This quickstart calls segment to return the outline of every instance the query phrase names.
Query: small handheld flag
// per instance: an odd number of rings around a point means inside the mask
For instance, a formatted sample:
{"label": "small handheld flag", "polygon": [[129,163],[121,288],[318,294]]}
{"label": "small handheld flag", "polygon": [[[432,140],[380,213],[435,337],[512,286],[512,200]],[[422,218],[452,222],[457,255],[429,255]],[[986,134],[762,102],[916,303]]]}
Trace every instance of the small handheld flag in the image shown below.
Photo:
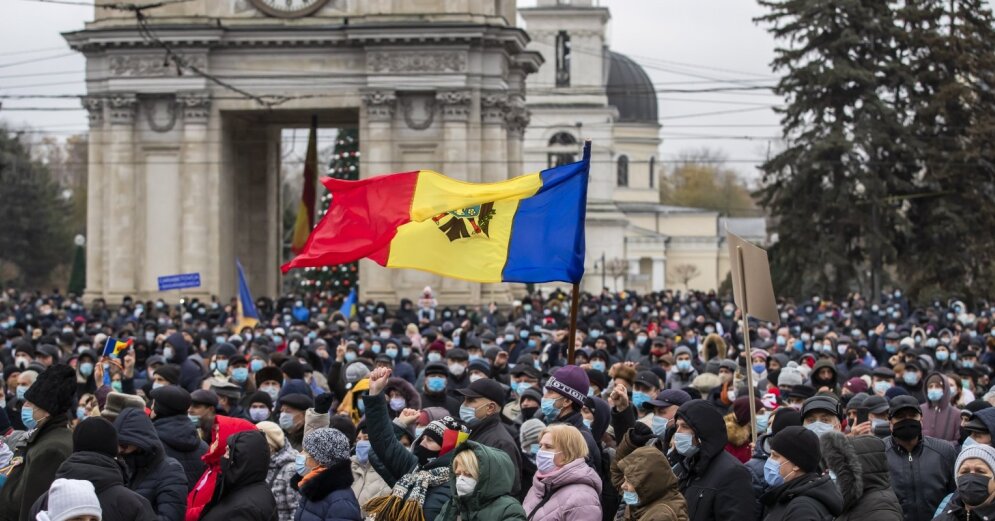
{"label": "small handheld flag", "polygon": [[105,344],[102,355],[114,359],[118,359],[122,353],[132,346],[133,342],[133,338],[126,341],[122,341],[112,337],[108,337]]}

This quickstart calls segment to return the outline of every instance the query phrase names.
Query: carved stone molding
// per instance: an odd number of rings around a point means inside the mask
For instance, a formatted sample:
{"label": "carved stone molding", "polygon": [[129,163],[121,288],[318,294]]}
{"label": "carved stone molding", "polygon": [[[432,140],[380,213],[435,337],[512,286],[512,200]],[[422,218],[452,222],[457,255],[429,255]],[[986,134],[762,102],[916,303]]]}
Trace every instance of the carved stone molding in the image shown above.
{"label": "carved stone molding", "polygon": [[485,124],[501,124],[505,122],[505,115],[509,107],[508,98],[507,94],[499,93],[488,93],[481,96],[481,115],[482,119]]}
{"label": "carved stone molding", "polygon": [[367,70],[374,72],[400,72],[405,73],[410,72],[423,73],[462,72],[467,69],[467,57],[464,52],[454,51],[422,52],[412,51],[374,51],[367,54]]}
{"label": "carved stone molding", "polygon": [[137,106],[137,98],[135,94],[122,94],[114,94],[106,100],[109,108],[109,117],[111,124],[130,125],[134,123],[134,118]]}
{"label": "carved stone molding", "polygon": [[145,116],[146,122],[150,129],[158,133],[163,133],[171,131],[175,126],[177,119],[179,110],[175,96],[170,95],[162,96],[143,97],[141,105],[141,109]]}
{"label": "carved stone molding", "polygon": [[506,126],[510,134],[514,137],[520,138],[524,137],[524,132],[530,122],[530,113],[526,106],[525,101],[521,97],[515,96],[509,100],[508,108],[505,115]]}
{"label": "carved stone molding", "polygon": [[211,98],[209,94],[205,93],[180,93],[177,98],[178,104],[182,108],[184,121],[188,124],[206,124],[210,116],[211,104]]}
{"label": "carved stone molding", "polygon": [[459,120],[468,118],[470,109],[471,93],[466,90],[449,90],[436,93],[436,101],[440,105],[444,120]]}
{"label": "carved stone molding", "polygon": [[81,99],[82,106],[87,110],[89,123],[91,127],[98,127],[102,125],[104,120],[104,111],[105,101],[103,98],[91,96],[86,96]]}
{"label": "carved stone molding", "polygon": [[393,117],[397,102],[397,95],[392,91],[370,91],[362,95],[362,101],[367,113],[368,119],[376,121],[390,121]]}
{"label": "carved stone molding", "polygon": [[[147,55],[145,56],[110,56],[108,63],[111,74],[116,77],[154,77],[173,76],[177,75],[176,67],[171,62],[161,55]],[[202,70],[206,70],[207,64],[207,55],[187,55],[182,57],[184,63]]]}
{"label": "carved stone molding", "polygon": [[436,108],[436,102],[434,96],[428,95],[410,94],[400,97],[400,103],[403,117],[406,124],[410,129],[417,130],[424,130],[430,127],[434,120]]}

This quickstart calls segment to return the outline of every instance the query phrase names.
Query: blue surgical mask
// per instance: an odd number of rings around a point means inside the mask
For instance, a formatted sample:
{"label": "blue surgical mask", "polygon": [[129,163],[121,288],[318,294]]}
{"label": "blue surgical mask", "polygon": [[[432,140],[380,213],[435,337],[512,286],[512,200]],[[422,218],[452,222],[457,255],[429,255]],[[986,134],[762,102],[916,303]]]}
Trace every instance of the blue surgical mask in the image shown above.
{"label": "blue surgical mask", "polygon": [[79,370],[81,375],[85,377],[89,377],[93,373],[94,367],[93,363],[87,362],[83,362],[80,366]]}
{"label": "blue surgical mask", "polygon": [[761,363],[757,363],[752,366],[754,372],[758,374],[762,374],[766,368],[765,364]]}
{"label": "blue surgical mask", "polygon": [[767,430],[769,422],[769,414],[758,414],[756,418],[757,424],[757,433],[765,433]]}
{"label": "blue surgical mask", "polygon": [[256,423],[267,420],[270,415],[269,409],[256,407],[257,408],[250,408],[249,413],[251,420]]}
{"label": "blue surgical mask", "polygon": [[86,411],[84,407],[80,406],[81,407],[77,407],[76,412],[77,419],[81,420],[81,421],[86,418]]}
{"label": "blue surgical mask", "polygon": [[604,373],[606,370],[606,362],[599,360],[593,360],[591,364],[592,369]]}
{"label": "blue surgical mask", "polygon": [[200,417],[195,415],[189,414],[188,413],[188,417],[191,422],[194,426],[198,426],[200,422]]}
{"label": "blue surgical mask", "polygon": [[657,436],[662,436],[665,432],[669,422],[667,418],[659,415],[655,415],[652,420],[651,431]]}
{"label": "blue surgical mask", "polygon": [[298,454],[294,462],[295,466],[295,472],[300,476],[304,476],[308,471],[306,464],[307,456],[304,454]]}
{"label": "blue surgical mask", "polygon": [[686,373],[691,370],[692,365],[690,360],[676,360],[676,366],[679,372]]}
{"label": "blue surgical mask", "polygon": [[583,417],[582,422],[587,429],[590,430],[592,425],[593,421],[589,419],[584,418]]}
{"label": "blue surgical mask", "polygon": [[112,381],[111,386],[114,391],[119,393],[122,392],[122,382],[119,380],[116,380]]}
{"label": "blue surgical mask", "polygon": [[22,422],[29,431],[33,429],[38,425],[33,416],[33,408],[27,405],[24,405],[21,410],[21,418]]}
{"label": "blue surgical mask", "polygon": [[635,391],[632,395],[632,401],[633,405],[637,410],[640,409],[645,402],[651,399],[648,394],[640,391]]}
{"label": "blue surgical mask", "polygon": [[529,339],[527,343],[528,347],[533,348],[537,347],[535,346],[537,345],[535,340],[531,339]]}
{"label": "blue surgical mask", "polygon": [[441,392],[445,390],[447,382],[447,379],[443,377],[434,376],[426,379],[426,386],[429,391],[434,392]]}
{"label": "blue surgical mask", "polygon": [[560,416],[561,408],[555,407],[556,398],[541,398],[540,410],[542,411],[543,415],[547,422],[551,422]]}
{"label": "blue surgical mask", "polygon": [[903,373],[903,381],[908,385],[915,385],[919,382],[920,376],[919,371],[907,371]]}
{"label": "blue surgical mask", "polygon": [[674,438],[675,448],[679,454],[687,456],[691,454],[692,449],[694,448],[693,439],[693,435],[686,433],[675,433]]}
{"label": "blue surgical mask", "polygon": [[814,433],[821,438],[825,433],[831,432],[835,430],[833,426],[827,423],[819,421],[817,421],[805,425],[806,428]]}
{"label": "blue surgical mask", "polygon": [[250,368],[253,373],[260,371],[265,365],[263,361],[259,359],[255,359],[250,362]]}
{"label": "blue surgical mask", "polygon": [[292,414],[287,412],[281,412],[278,422],[281,428],[286,431],[291,429],[294,425],[294,418]]}
{"label": "blue surgical mask", "polygon": [[638,494],[634,491],[625,491],[622,498],[624,503],[630,506],[634,506],[638,505],[639,501]]}
{"label": "blue surgical mask", "polygon": [[227,372],[227,371],[229,364],[228,360],[217,360],[216,363],[216,367],[219,372],[223,373]]}
{"label": "blue surgical mask", "polygon": [[371,346],[371,351],[375,354],[379,354],[381,351],[381,344],[377,343],[373,343]]}
{"label": "blue surgical mask", "polygon": [[428,352],[427,359],[429,362],[436,362],[440,361],[442,357],[440,353],[436,351],[433,351],[429,353]]}
{"label": "blue surgical mask", "polygon": [[887,390],[891,388],[891,383],[887,381],[879,381],[874,383],[874,389],[876,393],[880,394],[884,394]]}
{"label": "blue surgical mask", "polygon": [[385,354],[392,359],[396,358],[398,354],[398,349],[392,347],[385,350]]}
{"label": "blue surgical mask", "polygon": [[961,451],[970,446],[978,444],[979,443],[972,438],[974,437],[968,436],[963,443],[961,447]]}
{"label": "blue surgical mask", "polygon": [[365,464],[369,461],[369,454],[371,447],[371,442],[367,440],[361,440],[357,442],[355,451],[357,459],[360,463]]}
{"label": "blue surgical mask", "polygon": [[248,368],[244,367],[239,367],[232,370],[232,380],[238,383],[244,383],[248,378]]}
{"label": "blue surgical mask", "polygon": [[412,350],[410,347],[403,347],[401,352],[403,357],[406,358],[410,357]]}
{"label": "blue surgical mask", "polygon": [[18,385],[16,388],[15,395],[17,399],[22,400],[24,399],[25,394],[29,387],[30,386]]}
{"label": "blue surgical mask", "polygon": [[772,487],[776,487],[784,483],[783,478],[780,474],[781,463],[776,461],[771,458],[768,458],[764,465],[764,478],[767,484]]}
{"label": "blue surgical mask", "polygon": [[946,351],[938,351],[935,353],[935,357],[937,361],[944,361],[948,360],[950,354]]}
{"label": "blue surgical mask", "polygon": [[351,363],[355,361],[357,357],[357,354],[353,351],[347,351],[345,354],[344,358],[347,363]]}
{"label": "blue surgical mask", "polygon": [[967,368],[973,368],[974,366],[974,361],[972,360],[963,360],[961,363],[962,367]]}
{"label": "blue surgical mask", "polygon": [[556,468],[555,461],[555,452],[541,449],[536,452],[536,465],[538,470],[545,473],[549,472]]}
{"label": "blue surgical mask", "polygon": [[898,346],[894,344],[887,344],[886,343],[885,348],[888,353],[893,354],[897,352],[898,350]]}
{"label": "blue surgical mask", "polygon": [[932,388],[927,390],[927,396],[929,401],[934,402],[940,401],[944,397],[944,393],[943,389]]}

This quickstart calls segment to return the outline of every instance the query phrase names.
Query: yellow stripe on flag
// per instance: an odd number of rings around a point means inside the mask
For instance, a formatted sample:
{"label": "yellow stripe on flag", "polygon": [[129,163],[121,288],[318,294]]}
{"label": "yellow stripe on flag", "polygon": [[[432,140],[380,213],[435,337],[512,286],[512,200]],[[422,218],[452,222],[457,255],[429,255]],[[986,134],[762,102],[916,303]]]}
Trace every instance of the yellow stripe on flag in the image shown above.
{"label": "yellow stripe on flag", "polygon": [[410,212],[411,221],[424,221],[445,212],[506,199],[520,199],[534,195],[542,187],[542,180],[539,173],[527,174],[504,181],[493,183],[471,183],[455,180],[433,171],[424,170],[419,173]]}

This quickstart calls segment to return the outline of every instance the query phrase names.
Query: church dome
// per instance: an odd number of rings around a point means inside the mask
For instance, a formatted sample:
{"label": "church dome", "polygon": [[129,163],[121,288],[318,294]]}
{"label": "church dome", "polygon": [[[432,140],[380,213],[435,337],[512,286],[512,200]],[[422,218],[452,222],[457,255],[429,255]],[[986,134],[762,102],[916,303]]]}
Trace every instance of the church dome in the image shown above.
{"label": "church dome", "polygon": [[610,63],[607,86],[607,95],[609,104],[615,107],[619,113],[619,122],[642,123],[658,124],[658,114],[655,88],[643,68],[630,58],[622,54],[609,51]]}

